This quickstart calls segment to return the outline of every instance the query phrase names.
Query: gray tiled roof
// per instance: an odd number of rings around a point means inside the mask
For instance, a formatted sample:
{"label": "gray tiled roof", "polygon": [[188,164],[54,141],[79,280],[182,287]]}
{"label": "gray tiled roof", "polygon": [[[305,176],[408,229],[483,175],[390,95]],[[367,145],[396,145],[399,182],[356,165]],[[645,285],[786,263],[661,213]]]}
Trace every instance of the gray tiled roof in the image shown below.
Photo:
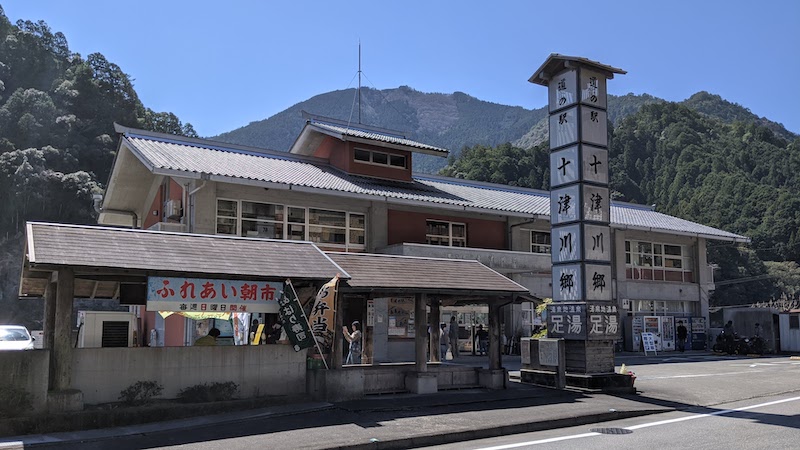
{"label": "gray tiled roof", "polygon": [[[236,183],[245,180],[318,189],[346,194],[385,198],[389,201],[417,203],[430,206],[434,204],[444,208],[492,212],[520,217],[549,216],[549,192],[428,175],[415,175],[413,182],[396,182],[351,175],[316,160],[288,154],[246,152],[213,142],[202,144],[195,140],[182,142],[177,139],[169,139],[129,133],[124,138],[128,146],[151,171],[164,174],[184,173],[205,174],[218,181]],[[714,239],[746,241],[746,237],[656,212],[642,206],[619,203],[611,203],[611,227],[659,231],[678,234],[697,235]]]}
{"label": "gray tiled roof", "polygon": [[347,281],[347,285],[357,290],[372,289],[413,289],[437,291],[469,291],[473,293],[528,293],[528,289],[522,286],[475,260],[442,259],[360,253],[342,253],[328,252],[331,259],[348,272],[352,278]]}
{"label": "gray tiled roof", "polygon": [[201,274],[216,274],[265,278],[294,278],[327,280],[340,273],[344,279],[350,276],[312,243],[191,234],[170,233],[142,230],[29,222],[27,230],[28,240],[27,258],[30,265],[65,266],[156,272],[175,272]]}
{"label": "gray tiled roof", "polygon": [[353,137],[400,145],[437,152],[445,156],[448,154],[448,150],[407,139],[403,136],[384,133],[372,130],[362,130],[352,126],[346,126],[316,121],[312,121],[308,125],[324,130],[349,137]]}

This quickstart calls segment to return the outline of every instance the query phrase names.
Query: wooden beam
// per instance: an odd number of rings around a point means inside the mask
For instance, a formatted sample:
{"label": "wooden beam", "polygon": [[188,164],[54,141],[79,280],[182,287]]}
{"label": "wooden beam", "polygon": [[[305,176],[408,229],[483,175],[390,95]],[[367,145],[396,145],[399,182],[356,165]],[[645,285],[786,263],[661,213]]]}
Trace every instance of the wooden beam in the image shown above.
{"label": "wooden beam", "polygon": [[427,353],[426,355],[427,327],[426,300],[425,294],[416,294],[415,299],[415,368],[417,372],[427,372]]}

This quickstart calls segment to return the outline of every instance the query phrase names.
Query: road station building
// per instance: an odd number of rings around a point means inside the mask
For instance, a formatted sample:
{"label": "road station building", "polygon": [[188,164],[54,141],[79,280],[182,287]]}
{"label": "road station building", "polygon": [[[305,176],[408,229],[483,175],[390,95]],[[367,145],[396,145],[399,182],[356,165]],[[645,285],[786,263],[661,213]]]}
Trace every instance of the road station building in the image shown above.
{"label": "road station building", "polygon": [[[447,150],[413,141],[398,132],[308,115],[307,122],[288,153],[119,127],[119,146],[106,192],[98,207],[100,228],[30,224],[21,295],[63,297],[52,292],[58,278],[73,277],[74,297],[116,298],[132,306],[137,318],[139,347],[189,347],[209,326],[175,314],[166,318],[146,306],[146,294],[136,294],[149,277],[182,275],[213,279],[280,281],[283,277],[301,280],[298,291],[307,301],[334,274],[343,277],[337,326],[357,320],[364,325],[364,365],[375,369],[359,369],[361,384],[351,395],[402,390],[420,392],[471,385],[502,387],[501,342],[509,352],[520,337],[529,336],[538,323],[534,313],[537,300],[552,297],[551,252],[560,250],[550,238],[550,201],[549,192],[411,172],[415,154],[447,157]],[[745,237],[657,212],[648,206],[612,202],[610,251],[615,267],[609,286],[623,322],[625,348],[637,350],[639,331],[656,331],[664,349],[674,348],[675,318],[693,319],[699,334],[708,318],[708,297],[713,289],[713,271],[706,258],[706,241],[747,242]],[[490,329],[489,370],[465,375],[449,370],[431,385],[426,348],[438,349],[438,333],[427,344],[428,325],[451,320],[458,322],[462,351],[472,351],[477,324]],[[325,398],[354,387],[333,374],[305,381]],[[75,369],[74,354],[68,364],[55,358],[55,377],[64,388],[72,385],[66,372]],[[380,363],[416,361],[413,372],[381,371]],[[256,312],[261,324],[274,322],[278,306]],[[343,353],[341,334],[336,335],[333,367],[340,366]],[[298,361],[287,355],[273,355],[295,370]],[[73,260],[66,261],[62,243],[72,242]],[[257,365],[259,355],[239,355]],[[58,238],[63,232],[73,236],[73,241]],[[438,360],[438,351],[431,351],[430,360]],[[119,263],[130,259],[134,261],[129,268]],[[211,368],[219,365],[214,358],[207,361]],[[174,360],[196,360],[187,355]],[[292,260],[286,254],[304,255]]]}

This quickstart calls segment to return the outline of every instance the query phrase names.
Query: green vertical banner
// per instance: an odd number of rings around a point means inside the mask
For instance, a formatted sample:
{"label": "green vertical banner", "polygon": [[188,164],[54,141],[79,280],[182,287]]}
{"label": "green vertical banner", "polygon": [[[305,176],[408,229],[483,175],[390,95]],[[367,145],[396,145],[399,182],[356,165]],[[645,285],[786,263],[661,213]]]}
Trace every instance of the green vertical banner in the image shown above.
{"label": "green vertical banner", "polygon": [[284,284],[284,288],[279,300],[279,313],[282,323],[283,328],[295,351],[311,347],[315,345],[314,337],[296,293],[291,283],[291,280],[287,279]]}

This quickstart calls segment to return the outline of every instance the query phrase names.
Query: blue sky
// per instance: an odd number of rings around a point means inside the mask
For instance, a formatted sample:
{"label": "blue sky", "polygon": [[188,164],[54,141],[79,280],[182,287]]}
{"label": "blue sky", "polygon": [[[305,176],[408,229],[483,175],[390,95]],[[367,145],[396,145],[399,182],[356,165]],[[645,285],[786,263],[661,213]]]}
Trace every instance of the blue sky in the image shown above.
{"label": "blue sky", "polygon": [[131,76],[143,104],[157,111],[170,111],[194,125],[200,136],[212,136],[269,117],[316,94],[357,86],[358,42],[362,43],[362,85],[382,89],[407,85],[419,91],[449,93],[460,91],[486,101],[534,109],[546,105],[546,89],[526,81],[551,52],[587,57],[629,71],[609,82],[610,94],[643,93],[678,102],[703,89],[750,109],[754,113],[785,125],[788,130],[800,134],[800,0],[596,1],[396,1],[260,1],[152,0],[126,1],[0,0],[8,19],[45,20],[53,30],[65,33],[71,50],[84,56],[99,51]]}

